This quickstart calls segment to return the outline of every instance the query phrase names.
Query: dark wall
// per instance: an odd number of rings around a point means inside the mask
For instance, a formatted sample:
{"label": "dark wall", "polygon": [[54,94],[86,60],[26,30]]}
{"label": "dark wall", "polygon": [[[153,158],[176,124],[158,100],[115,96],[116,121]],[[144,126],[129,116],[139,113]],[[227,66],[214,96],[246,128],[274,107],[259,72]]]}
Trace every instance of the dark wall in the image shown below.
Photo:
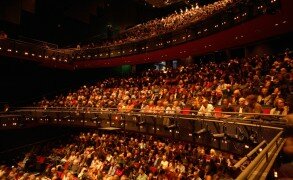
{"label": "dark wall", "polygon": [[49,97],[53,97],[60,94],[69,92],[70,90],[74,90],[85,84],[92,84],[96,82],[101,79],[111,76],[118,76],[127,75],[130,73],[125,72],[125,68],[119,67],[110,68],[92,69],[82,70],[76,71],[72,71],[48,68],[34,62],[27,61],[11,58],[4,57],[0,57],[0,75],[1,79],[0,88],[0,106],[7,103],[11,105],[31,105],[32,102],[40,100],[43,96]]}
{"label": "dark wall", "polygon": [[[82,131],[86,131],[88,128],[76,128],[60,126],[38,126],[30,128],[23,128],[7,130],[0,130],[0,164],[6,164],[15,165],[25,157],[25,153],[29,152],[33,149],[42,147],[46,147],[47,143],[52,142],[56,145],[58,141],[65,142],[71,140],[71,135],[75,135]],[[46,153],[43,150],[42,153]]]}
{"label": "dark wall", "polygon": [[10,104],[21,104],[31,100],[42,96],[50,92],[54,92],[67,87],[72,83],[73,79],[67,79],[72,73],[67,71],[63,71],[45,68],[41,68],[38,64],[31,62],[13,59],[12,58],[0,57],[0,74],[1,78],[0,89],[0,102],[7,102]]}
{"label": "dark wall", "polygon": [[282,36],[278,36],[266,41],[259,42],[253,45],[250,45],[246,46],[245,51],[245,56],[249,57],[250,56],[266,54],[272,55],[270,54],[277,54],[281,52],[284,52],[288,47],[291,51],[293,47],[292,43],[293,35],[291,34],[286,34]]}

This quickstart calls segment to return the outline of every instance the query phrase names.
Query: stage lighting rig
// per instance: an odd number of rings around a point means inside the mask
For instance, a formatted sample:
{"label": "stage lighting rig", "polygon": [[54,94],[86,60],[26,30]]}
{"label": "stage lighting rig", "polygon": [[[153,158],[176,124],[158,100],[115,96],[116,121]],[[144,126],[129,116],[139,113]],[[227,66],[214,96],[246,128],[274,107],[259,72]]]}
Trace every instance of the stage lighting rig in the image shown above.
{"label": "stage lighting rig", "polygon": [[172,124],[168,126],[167,125],[167,129],[170,129],[168,130],[173,129],[177,128],[177,126],[174,122],[174,124]]}
{"label": "stage lighting rig", "polygon": [[226,137],[226,134],[224,133],[215,133],[217,134],[212,134],[213,138],[222,138]]}
{"label": "stage lighting rig", "polygon": [[146,121],[145,123],[145,120],[139,120],[137,123],[138,126],[142,126],[145,125]]}
{"label": "stage lighting rig", "polygon": [[236,127],[236,133],[234,134],[226,134],[226,136],[230,139],[235,140],[241,142],[242,142],[246,139],[245,135],[243,131],[240,127]]}
{"label": "stage lighting rig", "polygon": [[252,132],[249,137],[250,142],[254,144],[257,144],[258,142],[257,138],[258,134],[256,131],[252,130]]}
{"label": "stage lighting rig", "polygon": [[70,115],[67,115],[62,118],[66,119],[69,119],[70,117]]}

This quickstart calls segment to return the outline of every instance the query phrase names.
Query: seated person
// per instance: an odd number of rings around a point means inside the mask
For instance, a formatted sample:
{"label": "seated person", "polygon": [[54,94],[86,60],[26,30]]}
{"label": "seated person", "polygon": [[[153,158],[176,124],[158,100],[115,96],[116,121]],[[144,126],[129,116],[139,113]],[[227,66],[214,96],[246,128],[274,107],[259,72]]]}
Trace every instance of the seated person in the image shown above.
{"label": "seated person", "polygon": [[270,94],[268,92],[268,88],[264,87],[261,89],[261,93],[257,98],[257,102],[262,105],[270,105],[272,100],[271,98],[272,98]]}
{"label": "seated person", "polygon": [[202,102],[202,104],[198,112],[198,115],[211,116],[212,116],[212,114],[214,110],[214,108],[212,104],[209,104],[207,100],[205,98]]}
{"label": "seated person", "polygon": [[270,111],[270,115],[284,115],[284,116],[288,114],[288,110],[289,110],[288,106],[285,106],[285,103],[283,98],[278,98],[275,103],[275,108],[271,109]]}
{"label": "seated person", "polygon": [[[254,95],[248,95],[246,98],[248,110],[248,113],[254,113],[259,114],[263,112],[262,110],[262,106],[258,103],[257,102],[257,97]],[[259,115],[251,114],[247,114],[249,115],[244,115],[246,116],[242,119],[246,119],[259,118]]]}
{"label": "seated person", "polygon": [[231,105],[228,99],[226,98],[224,99],[223,99],[221,107],[222,113],[222,117],[227,118],[231,116],[231,114],[227,113],[224,112],[233,112],[234,110]]}
{"label": "seated person", "polygon": [[246,103],[246,102],[245,98],[241,97],[238,101],[239,101],[238,105],[235,107],[234,112],[238,112],[239,113],[238,116],[243,116],[243,113],[248,112],[248,109],[245,103]]}

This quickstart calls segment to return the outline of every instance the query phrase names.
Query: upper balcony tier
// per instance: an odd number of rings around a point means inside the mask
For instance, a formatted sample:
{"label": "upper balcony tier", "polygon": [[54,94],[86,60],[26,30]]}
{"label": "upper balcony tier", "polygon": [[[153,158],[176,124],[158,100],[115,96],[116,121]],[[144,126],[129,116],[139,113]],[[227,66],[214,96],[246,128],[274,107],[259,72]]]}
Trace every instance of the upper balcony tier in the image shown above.
{"label": "upper balcony tier", "polygon": [[[164,31],[155,35],[147,36],[149,33],[143,33],[133,41],[125,41],[119,43],[109,44],[106,46],[84,46],[76,48],[61,49],[49,47],[46,43],[40,44],[31,43],[5,38],[0,40],[0,54],[4,56],[9,56],[37,61],[45,65],[62,68],[72,69],[114,66],[125,64],[138,64],[184,58],[191,55],[198,55],[213,51],[229,48],[242,45],[293,31],[292,14],[289,7],[293,7],[293,2],[289,0],[267,0],[263,1],[259,0],[255,1],[249,0],[238,0],[227,4],[226,6],[222,7],[206,16],[191,23],[185,24],[171,31]],[[134,32],[130,28],[129,32]],[[139,26],[134,27],[136,30]]]}

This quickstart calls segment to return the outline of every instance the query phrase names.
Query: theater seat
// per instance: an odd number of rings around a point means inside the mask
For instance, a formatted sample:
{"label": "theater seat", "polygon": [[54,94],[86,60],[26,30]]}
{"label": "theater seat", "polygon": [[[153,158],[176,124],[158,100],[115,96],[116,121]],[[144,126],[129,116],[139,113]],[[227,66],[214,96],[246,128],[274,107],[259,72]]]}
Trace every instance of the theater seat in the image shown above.
{"label": "theater seat", "polygon": [[190,114],[191,112],[190,113],[191,109],[192,108],[184,108],[181,110],[181,114],[186,115]]}
{"label": "theater seat", "polygon": [[270,112],[271,108],[267,107],[265,108],[263,108],[263,114],[270,114]]}
{"label": "theater seat", "polygon": [[222,117],[222,113],[221,115],[222,110],[221,107],[216,107],[214,108],[215,114],[214,112],[215,117],[220,118],[218,117]]}

